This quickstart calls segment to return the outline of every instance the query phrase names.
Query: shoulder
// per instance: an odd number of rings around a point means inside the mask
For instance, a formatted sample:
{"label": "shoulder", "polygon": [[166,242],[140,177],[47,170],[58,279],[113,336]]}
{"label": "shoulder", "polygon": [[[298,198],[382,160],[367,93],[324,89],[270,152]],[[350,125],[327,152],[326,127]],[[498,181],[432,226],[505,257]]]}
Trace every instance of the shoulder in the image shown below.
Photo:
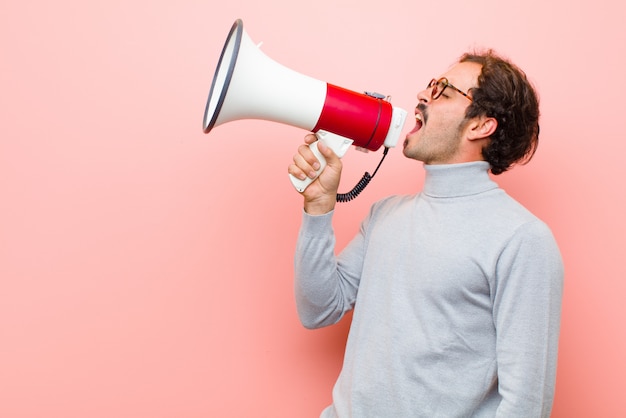
{"label": "shoulder", "polygon": [[417,195],[393,195],[382,199],[378,201],[373,204],[370,210],[371,213],[386,212],[396,210],[410,204],[415,200]]}
{"label": "shoulder", "polygon": [[558,252],[558,250],[555,238],[549,226],[544,222],[542,220],[531,214],[531,216],[527,222],[519,224],[511,236],[511,244],[530,246],[536,252],[542,252],[551,251]]}

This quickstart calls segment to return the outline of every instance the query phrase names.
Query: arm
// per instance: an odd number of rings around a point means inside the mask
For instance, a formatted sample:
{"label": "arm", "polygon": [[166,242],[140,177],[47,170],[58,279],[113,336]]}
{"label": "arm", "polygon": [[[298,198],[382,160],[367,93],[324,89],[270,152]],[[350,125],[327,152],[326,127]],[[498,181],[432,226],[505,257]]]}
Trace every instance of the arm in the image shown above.
{"label": "arm", "polygon": [[[316,171],[319,167],[317,160],[307,145],[300,146],[288,170],[289,174],[301,179],[308,177],[316,179],[302,193],[304,200],[304,211],[295,254],[295,288],[296,302],[300,319],[306,328],[316,328],[337,323],[352,306],[356,297],[357,284],[355,279],[347,279],[347,275],[343,274],[335,256],[335,237],[332,228],[332,216],[335,205],[342,165],[335,153],[320,141],[318,144],[319,150],[326,160],[327,165],[317,178]],[[313,143],[317,138],[313,135],[306,135],[305,144]]]}
{"label": "arm", "polygon": [[497,280],[494,296],[494,323],[496,327],[497,339],[498,389],[503,398],[496,416],[501,417],[549,417],[554,396],[563,281],[563,267],[559,251],[550,231],[545,224],[538,221],[523,226],[513,237],[500,256],[497,267]]}
{"label": "arm", "polygon": [[[338,322],[354,305],[358,288],[359,273],[351,272],[346,266],[346,261],[335,257],[335,238],[332,228],[332,212],[324,215],[314,216],[303,213],[303,219],[297,242],[295,257],[295,289],[296,303],[300,320],[305,327],[311,329],[331,325]],[[357,236],[350,245],[353,249],[360,240]],[[360,266],[357,259],[353,265]]]}

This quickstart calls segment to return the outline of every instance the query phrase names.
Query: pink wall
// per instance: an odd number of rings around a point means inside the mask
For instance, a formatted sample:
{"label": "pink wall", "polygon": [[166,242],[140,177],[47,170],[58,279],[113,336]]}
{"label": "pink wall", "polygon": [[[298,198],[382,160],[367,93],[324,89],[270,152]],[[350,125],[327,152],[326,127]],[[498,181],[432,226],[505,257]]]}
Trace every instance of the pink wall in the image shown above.
{"label": "pink wall", "polygon": [[[543,110],[541,145],[534,161],[499,178],[506,189],[551,225],[561,247],[566,267],[566,283],[554,417],[626,417],[623,377],[626,372],[626,321],[624,249],[626,203],[624,181],[624,61],[626,57],[624,15],[619,2],[456,0],[448,2],[325,0],[314,2],[236,0],[231,2],[119,0],[100,1],[6,1],[0,7],[0,372],[0,417],[32,417],[314,417],[329,401],[331,388],[339,368],[348,322],[320,331],[306,331],[299,325],[292,295],[292,254],[302,206],[286,177],[286,168],[304,133],[295,128],[259,121],[242,121],[217,127],[209,136],[201,132],[202,113],[219,52],[233,20],[242,18],[251,37],[274,59],[298,71],[355,90],[373,90],[392,95],[394,104],[412,110],[416,92],[470,46],[493,46],[524,68],[540,90]],[[338,208],[335,223],[341,246],[351,237],[370,204],[388,193],[409,193],[419,189],[422,177],[421,165],[405,160],[396,149],[366,192],[357,200]],[[350,151],[345,158],[345,190],[376,163],[380,155]]]}

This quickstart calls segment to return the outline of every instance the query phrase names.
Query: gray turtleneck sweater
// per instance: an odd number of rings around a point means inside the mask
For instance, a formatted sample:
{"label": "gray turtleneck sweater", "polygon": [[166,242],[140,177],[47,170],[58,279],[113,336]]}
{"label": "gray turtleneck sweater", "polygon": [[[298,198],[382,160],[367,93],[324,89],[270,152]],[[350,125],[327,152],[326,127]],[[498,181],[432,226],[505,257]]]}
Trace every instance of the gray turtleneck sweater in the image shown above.
{"label": "gray turtleneck sweater", "polygon": [[546,225],[509,196],[490,179],[486,162],[427,166],[423,192],[412,196],[394,196],[374,204],[356,236],[336,258],[331,213],[317,217],[304,214],[295,256],[295,291],[298,310],[302,323],[309,329],[337,323],[348,310],[354,309],[342,370],[333,390],[333,404],[322,412],[323,418],[482,417],[549,417],[553,401],[563,279],[563,268],[560,254],[552,234]]}

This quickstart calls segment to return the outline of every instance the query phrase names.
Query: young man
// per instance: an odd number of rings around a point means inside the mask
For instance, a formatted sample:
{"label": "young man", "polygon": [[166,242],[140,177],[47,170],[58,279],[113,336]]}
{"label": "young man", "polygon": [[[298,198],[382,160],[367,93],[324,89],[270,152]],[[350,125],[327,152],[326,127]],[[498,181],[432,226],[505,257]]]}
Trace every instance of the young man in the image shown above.
{"label": "young man", "polygon": [[[342,370],[333,390],[333,404],[322,412],[323,418],[480,417],[548,417],[553,403],[564,267],[550,228],[501,190],[487,173],[500,174],[514,164],[530,160],[537,146],[539,110],[537,95],[522,71],[490,50],[482,54],[466,54],[439,79],[434,79],[417,95],[416,124],[404,141],[404,156],[424,162],[425,180],[422,192],[411,196],[394,196],[375,203],[356,236],[337,257],[334,253],[335,239],[331,224],[342,164],[330,149],[320,146],[328,165],[304,193],[304,213],[295,256],[295,290],[299,315],[304,326],[312,329],[337,323],[347,311],[354,309]],[[288,170],[295,177],[316,176],[317,161],[306,145],[302,145]],[[304,141],[310,144],[316,138],[309,134]]]}

